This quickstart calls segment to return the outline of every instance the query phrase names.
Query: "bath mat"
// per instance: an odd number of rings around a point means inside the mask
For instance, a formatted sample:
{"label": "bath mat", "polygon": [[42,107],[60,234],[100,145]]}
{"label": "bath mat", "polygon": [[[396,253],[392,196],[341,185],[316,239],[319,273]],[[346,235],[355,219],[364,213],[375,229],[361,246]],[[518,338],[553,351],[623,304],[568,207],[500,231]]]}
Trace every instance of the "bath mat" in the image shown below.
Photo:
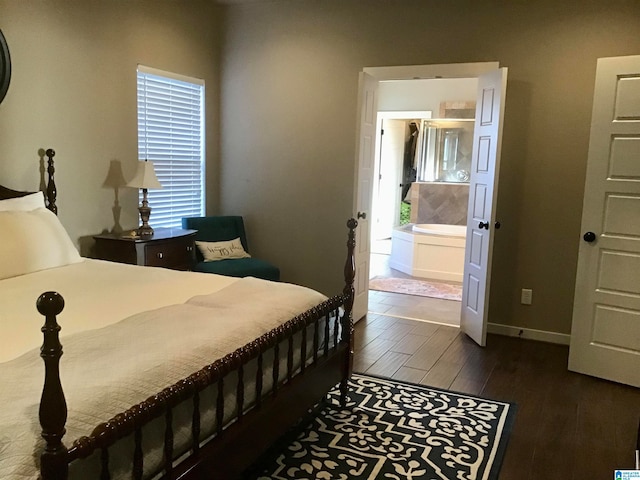
{"label": "bath mat", "polygon": [[373,290],[404,294],[444,299],[447,300],[461,301],[462,295],[462,286],[431,281],[415,279],[389,278],[376,277],[370,281],[369,288]]}

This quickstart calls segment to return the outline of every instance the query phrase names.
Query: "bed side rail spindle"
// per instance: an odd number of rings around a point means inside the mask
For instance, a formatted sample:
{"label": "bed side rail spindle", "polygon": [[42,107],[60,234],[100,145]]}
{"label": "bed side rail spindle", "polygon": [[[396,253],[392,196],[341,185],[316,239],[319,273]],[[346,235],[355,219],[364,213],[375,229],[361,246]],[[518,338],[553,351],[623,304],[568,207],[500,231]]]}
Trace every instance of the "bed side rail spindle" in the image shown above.
{"label": "bed side rail spindle", "polygon": [[164,464],[164,472],[168,477],[171,475],[173,466],[174,439],[173,420],[173,409],[168,404],[165,414],[165,423],[164,444],[163,448]]}
{"label": "bed side rail spindle", "polygon": [[[237,370],[237,379],[236,400],[237,420],[241,421],[244,414],[245,389],[244,374],[244,363],[239,363]],[[240,355],[237,356],[240,357]]]}
{"label": "bed side rail spindle", "polygon": [[313,364],[316,365],[318,361],[319,338],[319,320],[317,317],[314,321],[313,328],[314,328],[313,335]]}
{"label": "bed side rail spindle", "polygon": [[338,342],[339,327],[340,319],[340,309],[336,308],[333,313],[334,324],[333,333],[333,349],[337,348]]}
{"label": "bed side rail spindle", "polygon": [[256,407],[260,408],[262,401],[263,379],[263,353],[261,348],[260,350],[257,359],[256,385]]}
{"label": "bed side rail spindle", "polygon": [[111,476],[109,466],[109,452],[108,447],[102,447],[100,451],[100,480],[111,480]]}
{"label": "bed side rail spindle", "polygon": [[290,328],[290,333],[288,337],[287,363],[287,382],[290,383],[292,379],[293,373],[293,354],[294,346],[293,339],[294,337],[293,328]]}
{"label": "bed side rail spindle", "polygon": [[216,405],[216,431],[219,436],[222,432],[223,428],[224,414],[224,376],[220,375],[218,382],[218,387]]}
{"label": "bed side rail spindle", "polygon": [[304,327],[301,331],[301,357],[300,355],[301,361],[301,373],[304,373],[306,368],[307,360],[306,353],[307,355],[307,325],[305,321]]}
{"label": "bed side rail spindle", "polygon": [[324,355],[326,358],[329,354],[330,340],[330,317],[331,319],[330,313],[325,314],[324,325],[324,337],[323,341],[324,345]]}
{"label": "bed side rail spindle", "polygon": [[200,446],[201,423],[200,400],[200,392],[197,390],[195,390],[192,400],[193,409],[192,416],[192,423],[191,427],[192,433],[192,450],[194,454],[198,453]]}
{"label": "bed side rail spindle", "polygon": [[64,309],[64,298],[56,292],[45,292],[38,298],[36,305],[39,312],[45,316],[45,323],[42,329],[44,339],[40,355],[45,363],[45,379],[39,409],[39,419],[42,430],[41,434],[46,443],[41,455],[41,480],[66,480],[68,476],[68,470],[67,449],[62,441],[64,435],[67,416],[67,406],[60,379],[59,364],[63,351],[59,338],[60,327],[57,322],[56,317]]}
{"label": "bed side rail spindle", "polygon": [[279,380],[279,370],[280,366],[279,361],[280,360],[279,355],[279,340],[276,334],[273,334],[272,337],[275,342],[273,346],[273,356],[272,381],[272,396],[274,397],[278,394]]}
{"label": "bed side rail spindle", "polygon": [[136,428],[134,432],[134,443],[133,466],[132,474],[134,480],[141,480],[143,476],[144,466],[144,459],[142,447],[142,426]]}

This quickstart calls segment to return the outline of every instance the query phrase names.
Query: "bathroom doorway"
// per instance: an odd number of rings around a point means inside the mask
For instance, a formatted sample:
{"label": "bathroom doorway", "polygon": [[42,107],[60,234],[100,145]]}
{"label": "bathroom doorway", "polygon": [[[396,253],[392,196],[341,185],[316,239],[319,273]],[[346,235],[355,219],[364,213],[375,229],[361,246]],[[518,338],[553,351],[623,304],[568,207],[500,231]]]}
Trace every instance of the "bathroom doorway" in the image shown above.
{"label": "bathroom doorway", "polygon": [[[461,310],[460,327],[466,334],[480,345],[485,346],[488,318],[488,305],[492,255],[495,233],[500,225],[496,217],[497,192],[507,79],[507,68],[499,66],[499,62],[479,62],[475,63],[371,67],[364,68],[359,74],[358,99],[358,112],[356,130],[357,139],[354,159],[355,175],[353,204],[355,217],[359,220],[359,245],[355,252],[354,261],[356,268],[355,291],[353,311],[354,318],[360,319],[371,312],[369,304],[371,233],[371,214],[374,180],[376,125],[376,112],[385,110],[383,103],[378,105],[379,87],[386,82],[409,80],[431,80],[445,86],[442,81],[451,79],[460,80],[474,78],[478,81],[476,99],[477,120],[475,124],[469,185],[469,203],[465,249]],[[391,110],[401,110],[406,107],[395,107]]]}
{"label": "bathroom doorway", "polygon": [[[426,257],[439,265],[412,265],[416,261],[408,249],[413,249],[413,240],[432,243],[423,233],[411,231],[412,224],[423,222],[465,225],[468,196],[461,167],[456,170],[459,176],[454,179],[457,185],[449,185],[442,175],[443,165],[434,161],[436,149],[449,150],[458,148],[451,135],[455,128],[437,128],[437,118],[473,115],[477,90],[477,78],[447,79],[424,79],[402,80],[379,83],[377,136],[376,141],[374,184],[372,207],[369,308],[370,312],[460,326],[460,320],[464,239],[453,239],[457,250],[452,258],[453,247],[437,245],[450,236],[436,236],[435,246],[416,245],[416,256]],[[417,180],[440,181],[441,185],[412,185]],[[430,151],[429,161],[420,162],[419,157],[426,154]],[[426,205],[417,204],[423,196],[431,203]],[[455,107],[466,108],[466,113],[452,112]],[[468,148],[468,142],[460,143],[460,149]],[[436,248],[427,254],[423,254],[421,250]],[[418,163],[423,171],[418,175]],[[394,110],[402,106],[406,110]],[[431,189],[432,195],[424,189]]]}

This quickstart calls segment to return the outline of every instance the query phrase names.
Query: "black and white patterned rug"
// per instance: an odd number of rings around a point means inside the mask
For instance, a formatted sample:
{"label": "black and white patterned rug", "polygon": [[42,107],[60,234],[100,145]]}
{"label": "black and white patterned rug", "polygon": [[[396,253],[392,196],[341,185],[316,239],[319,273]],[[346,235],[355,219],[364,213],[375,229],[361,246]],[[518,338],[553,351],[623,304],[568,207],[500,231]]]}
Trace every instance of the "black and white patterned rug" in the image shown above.
{"label": "black and white patterned rug", "polygon": [[270,450],[260,462],[246,473],[244,479],[365,479],[488,480],[497,478],[515,413],[515,405],[393,380],[354,374],[350,382],[349,401],[346,409],[339,408],[339,392],[337,388],[330,392],[326,401],[318,405],[308,418]]}

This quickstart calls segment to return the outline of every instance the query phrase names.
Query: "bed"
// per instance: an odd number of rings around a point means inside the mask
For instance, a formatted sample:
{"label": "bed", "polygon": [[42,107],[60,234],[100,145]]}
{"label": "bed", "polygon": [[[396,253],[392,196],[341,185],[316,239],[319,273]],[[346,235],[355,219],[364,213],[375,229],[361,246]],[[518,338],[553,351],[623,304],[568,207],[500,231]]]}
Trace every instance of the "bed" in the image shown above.
{"label": "bed", "polygon": [[[352,366],[355,228],[358,222],[349,219],[344,291],[330,298],[305,287],[250,278],[245,279],[112,263],[80,257],[57,218],[54,151],[49,148],[46,196],[0,187],[0,224],[5,240],[0,248],[0,321],[4,344],[0,356],[0,479],[57,479],[236,478],[331,388],[339,383],[344,404]],[[40,334],[35,325],[39,314],[46,318]],[[46,378],[42,384],[42,359]],[[24,249],[38,253],[26,255]]]}

